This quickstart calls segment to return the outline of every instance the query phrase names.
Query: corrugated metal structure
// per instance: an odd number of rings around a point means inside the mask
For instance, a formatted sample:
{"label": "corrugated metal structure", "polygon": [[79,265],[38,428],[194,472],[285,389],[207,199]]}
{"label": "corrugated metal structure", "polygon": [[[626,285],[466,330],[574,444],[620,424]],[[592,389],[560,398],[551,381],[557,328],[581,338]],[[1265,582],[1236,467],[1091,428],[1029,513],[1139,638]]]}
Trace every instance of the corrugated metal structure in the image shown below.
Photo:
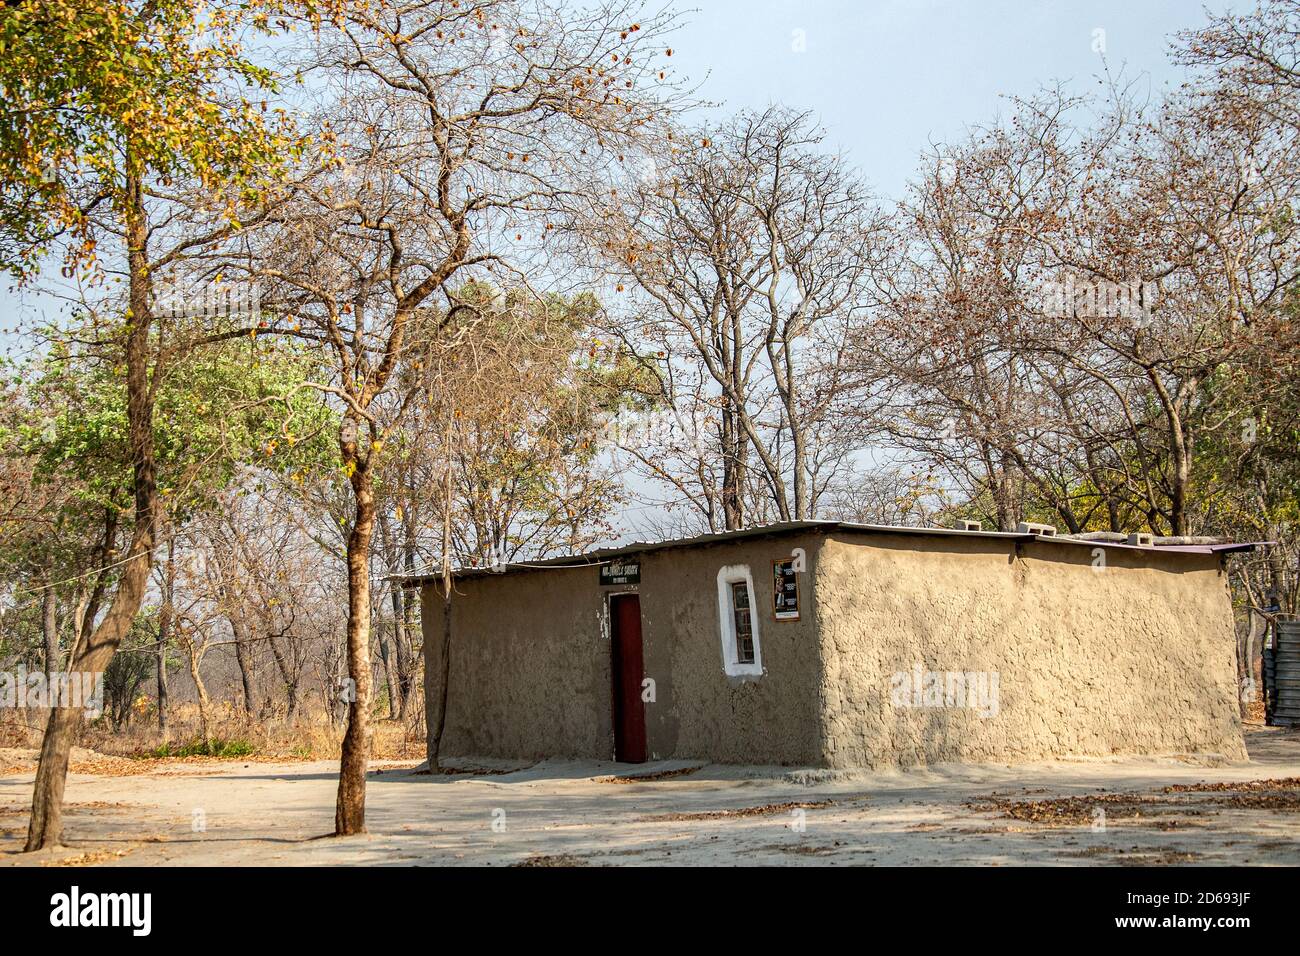
{"label": "corrugated metal structure", "polygon": [[1275,647],[1265,652],[1265,681],[1268,695],[1267,706],[1268,722],[1273,725],[1288,726],[1300,725],[1300,621],[1286,621],[1277,626]]}

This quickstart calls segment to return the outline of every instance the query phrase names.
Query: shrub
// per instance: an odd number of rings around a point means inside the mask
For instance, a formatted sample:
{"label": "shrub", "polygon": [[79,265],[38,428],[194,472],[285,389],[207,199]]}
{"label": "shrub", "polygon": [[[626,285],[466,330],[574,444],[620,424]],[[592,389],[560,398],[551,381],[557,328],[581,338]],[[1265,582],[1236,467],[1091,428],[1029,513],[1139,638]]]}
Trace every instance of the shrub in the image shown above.
{"label": "shrub", "polygon": [[233,758],[247,756],[256,752],[254,745],[244,740],[214,738],[207,741],[196,739],[187,744],[181,745],[166,743],[144,754],[144,756],[154,758],[175,758],[197,756],[224,758]]}

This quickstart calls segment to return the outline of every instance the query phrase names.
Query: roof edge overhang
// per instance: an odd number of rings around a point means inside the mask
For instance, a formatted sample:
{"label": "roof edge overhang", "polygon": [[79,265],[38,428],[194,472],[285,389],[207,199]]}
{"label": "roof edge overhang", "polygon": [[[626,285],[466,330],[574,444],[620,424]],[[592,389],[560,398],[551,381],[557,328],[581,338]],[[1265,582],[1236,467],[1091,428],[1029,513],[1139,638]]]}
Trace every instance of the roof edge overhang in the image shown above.
{"label": "roof edge overhang", "polygon": [[[864,524],[831,520],[802,520],[729,531],[709,533],[693,537],[652,542],[639,542],[577,554],[525,562],[511,562],[497,567],[453,569],[452,576],[458,580],[534,570],[598,567],[618,558],[676,548],[701,547],[748,539],[812,532],[827,534],[839,531],[854,533],[945,538],[979,538],[1017,543],[1035,542],[1146,553],[1225,554],[1248,552],[1274,542],[1227,542],[1215,544],[1141,546],[1126,543],[1076,538],[1066,535],[1046,535],[1030,533]],[[441,581],[441,572],[422,572],[413,574],[388,576],[406,587],[416,587]]]}

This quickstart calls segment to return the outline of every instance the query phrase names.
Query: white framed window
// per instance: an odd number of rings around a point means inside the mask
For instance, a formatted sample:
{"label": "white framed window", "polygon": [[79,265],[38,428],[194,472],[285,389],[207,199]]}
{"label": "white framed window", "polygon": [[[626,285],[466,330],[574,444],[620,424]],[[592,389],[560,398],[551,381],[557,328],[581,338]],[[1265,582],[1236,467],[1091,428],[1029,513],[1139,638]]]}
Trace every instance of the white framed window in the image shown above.
{"label": "white framed window", "polygon": [[763,672],[759,628],[760,618],[751,571],[747,565],[722,566],[717,575],[720,626],[724,671],[729,676],[761,676]]}

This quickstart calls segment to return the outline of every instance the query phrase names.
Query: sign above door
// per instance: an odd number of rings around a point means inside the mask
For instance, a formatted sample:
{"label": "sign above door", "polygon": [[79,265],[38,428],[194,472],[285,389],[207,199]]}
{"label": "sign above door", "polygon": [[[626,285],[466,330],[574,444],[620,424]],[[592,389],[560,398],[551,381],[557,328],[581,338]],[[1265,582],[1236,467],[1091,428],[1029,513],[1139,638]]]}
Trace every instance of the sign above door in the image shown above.
{"label": "sign above door", "polygon": [[599,582],[601,586],[636,584],[640,582],[640,566],[639,561],[614,561],[607,564],[601,565],[599,569]]}

